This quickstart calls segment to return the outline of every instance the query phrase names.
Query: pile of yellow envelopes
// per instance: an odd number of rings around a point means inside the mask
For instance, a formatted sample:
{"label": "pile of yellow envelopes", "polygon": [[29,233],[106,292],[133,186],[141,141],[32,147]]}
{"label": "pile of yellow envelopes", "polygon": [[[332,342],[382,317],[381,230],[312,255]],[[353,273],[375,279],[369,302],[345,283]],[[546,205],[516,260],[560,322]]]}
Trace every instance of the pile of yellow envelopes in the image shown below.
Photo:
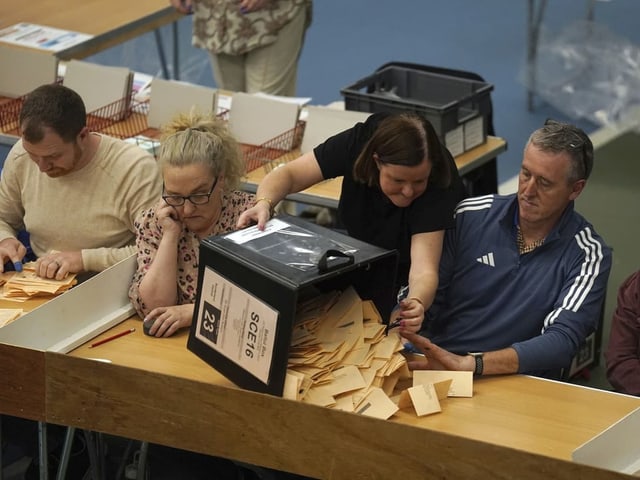
{"label": "pile of yellow envelopes", "polygon": [[411,372],[408,368],[401,337],[393,330],[387,335],[379,314],[372,302],[361,300],[354,289],[350,288],[342,292],[332,292],[318,295],[309,301],[302,302],[297,310],[296,324],[293,331],[283,397],[383,419],[391,418],[398,410],[413,411],[418,417],[442,412],[441,401],[449,397],[471,397],[473,393],[473,372],[427,370]]}
{"label": "pile of yellow envelopes", "polygon": [[372,302],[362,301],[353,289],[321,295],[299,309],[292,337],[287,374],[283,397],[382,418],[388,418],[399,409],[389,397],[399,380],[409,378],[410,374],[404,356],[400,353],[403,349],[400,337],[394,332],[387,336],[379,314]]}
{"label": "pile of yellow envelopes", "polygon": [[47,279],[38,276],[35,272],[35,268],[33,264],[25,264],[22,272],[16,272],[6,280],[3,289],[3,297],[8,300],[20,301],[24,301],[37,296],[48,296],[52,297],[61,294],[68,290],[77,283],[76,274],[69,274],[63,280]]}

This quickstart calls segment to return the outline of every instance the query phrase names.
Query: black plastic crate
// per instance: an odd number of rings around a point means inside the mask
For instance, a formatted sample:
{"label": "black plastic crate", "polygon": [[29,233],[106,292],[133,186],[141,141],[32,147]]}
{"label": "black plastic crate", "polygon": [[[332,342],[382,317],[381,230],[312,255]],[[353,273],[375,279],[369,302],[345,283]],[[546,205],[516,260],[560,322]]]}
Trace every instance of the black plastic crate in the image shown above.
{"label": "black plastic crate", "polygon": [[341,90],[347,110],[351,110],[375,113],[380,112],[396,113],[406,111],[412,111],[424,115],[432,124],[453,155],[458,155],[486,141],[488,129],[488,116],[491,111],[491,100],[490,93],[494,86],[485,82],[402,67],[389,66],[374,73]]}

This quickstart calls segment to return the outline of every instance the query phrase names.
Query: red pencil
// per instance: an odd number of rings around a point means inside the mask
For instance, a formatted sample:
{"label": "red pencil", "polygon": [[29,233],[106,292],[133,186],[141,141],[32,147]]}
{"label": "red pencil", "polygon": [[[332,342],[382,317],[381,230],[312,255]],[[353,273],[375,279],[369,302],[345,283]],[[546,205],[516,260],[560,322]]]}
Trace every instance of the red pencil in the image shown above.
{"label": "red pencil", "polygon": [[135,332],[136,328],[131,328],[131,329],[115,334],[109,337],[103,339],[99,341],[92,343],[88,348],[92,348],[103,344],[123,336],[131,333]]}

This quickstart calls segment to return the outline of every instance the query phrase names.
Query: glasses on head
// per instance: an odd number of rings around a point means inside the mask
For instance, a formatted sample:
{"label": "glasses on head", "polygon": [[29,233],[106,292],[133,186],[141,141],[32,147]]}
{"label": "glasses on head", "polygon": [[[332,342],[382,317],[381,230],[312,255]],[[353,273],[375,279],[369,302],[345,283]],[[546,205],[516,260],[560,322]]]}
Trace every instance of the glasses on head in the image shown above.
{"label": "glasses on head", "polygon": [[[208,203],[211,195],[215,189],[217,185],[219,177],[216,177],[212,186],[208,193],[204,193],[194,194],[186,196],[176,195],[162,195],[163,200],[169,205],[175,207],[184,205],[188,199],[193,205],[202,205]],[[164,183],[163,185],[163,191],[164,189]]]}
{"label": "glasses on head", "polygon": [[[587,142],[581,136],[581,135],[575,131],[570,132],[573,138],[568,145],[571,148],[577,151],[579,151],[583,170],[583,178],[587,178],[590,173],[587,162],[587,149],[588,151]],[[567,124],[551,119],[547,119],[544,124],[545,126],[550,125],[567,125]]]}

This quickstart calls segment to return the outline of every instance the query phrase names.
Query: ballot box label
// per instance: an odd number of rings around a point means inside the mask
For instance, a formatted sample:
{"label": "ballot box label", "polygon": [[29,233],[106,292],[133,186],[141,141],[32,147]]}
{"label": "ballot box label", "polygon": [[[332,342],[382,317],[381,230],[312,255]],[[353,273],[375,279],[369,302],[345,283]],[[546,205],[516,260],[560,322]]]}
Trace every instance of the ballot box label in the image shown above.
{"label": "ballot box label", "polygon": [[196,337],[208,346],[234,362],[266,384],[269,382],[269,371],[272,360],[278,316],[278,312],[243,288],[230,281],[212,269],[208,267],[204,270],[196,328]]}

